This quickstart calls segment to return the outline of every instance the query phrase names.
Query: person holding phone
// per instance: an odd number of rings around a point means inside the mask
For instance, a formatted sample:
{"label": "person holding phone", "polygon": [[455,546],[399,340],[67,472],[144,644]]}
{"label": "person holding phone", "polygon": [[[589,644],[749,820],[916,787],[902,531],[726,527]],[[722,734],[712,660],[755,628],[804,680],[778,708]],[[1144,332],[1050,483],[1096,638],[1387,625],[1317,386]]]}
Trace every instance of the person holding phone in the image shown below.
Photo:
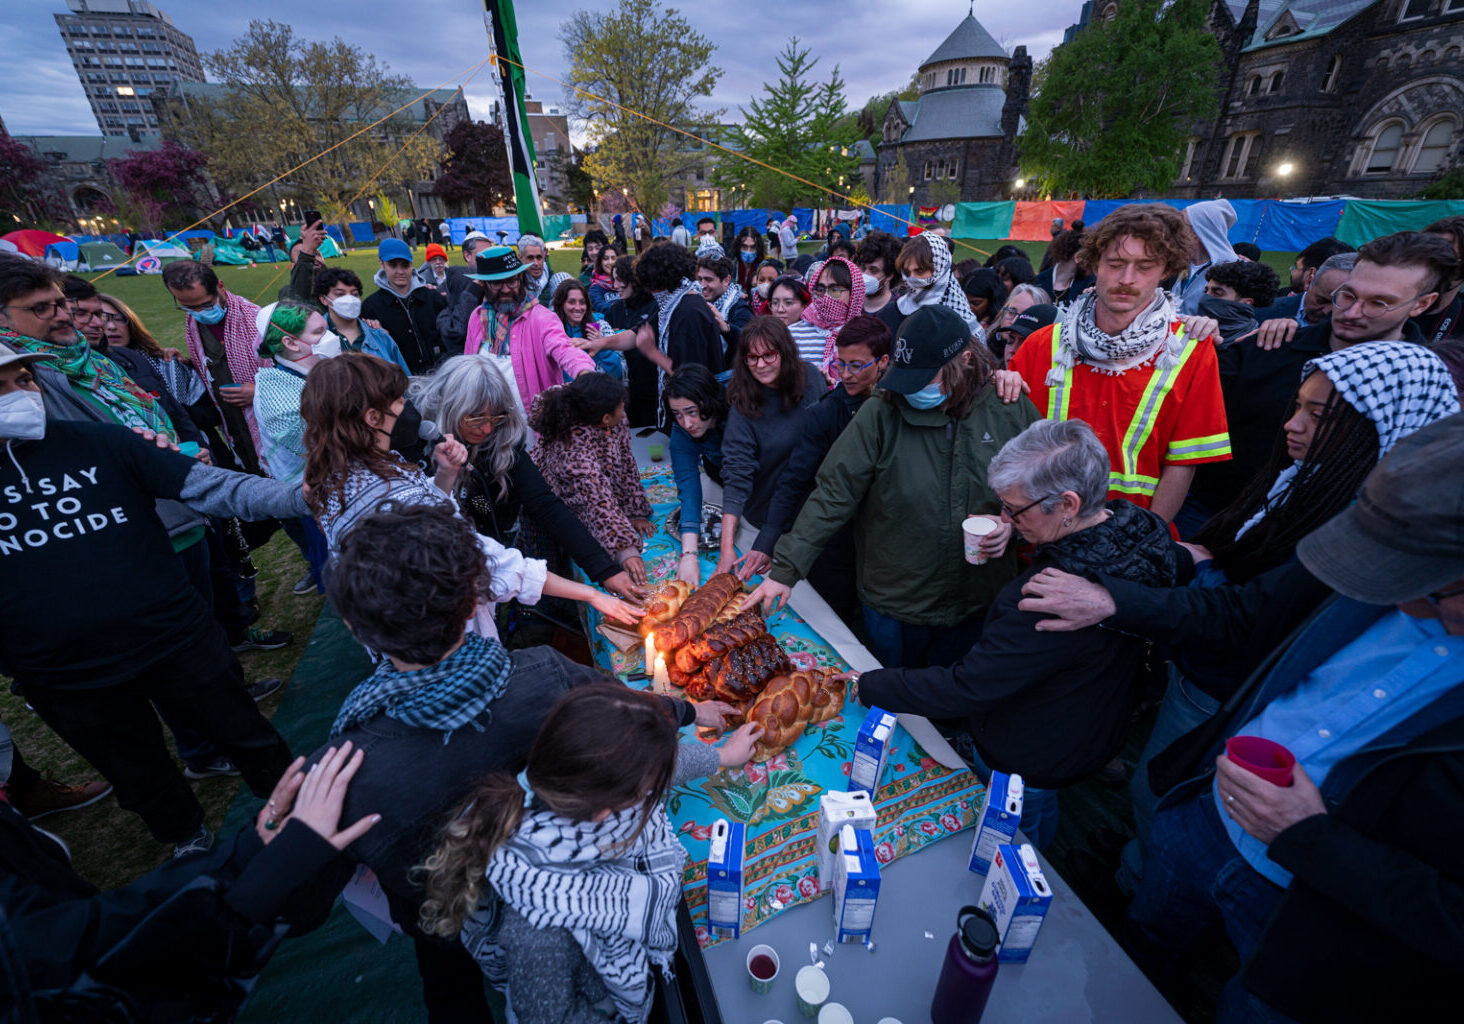
{"label": "person holding phone", "polygon": [[277,297],[279,301],[293,301],[314,305],[313,282],[315,274],[326,267],[324,260],[318,253],[327,236],[320,212],[311,210],[306,212],[306,219],[299,238],[290,244],[288,253],[291,269],[289,282],[279,290]]}

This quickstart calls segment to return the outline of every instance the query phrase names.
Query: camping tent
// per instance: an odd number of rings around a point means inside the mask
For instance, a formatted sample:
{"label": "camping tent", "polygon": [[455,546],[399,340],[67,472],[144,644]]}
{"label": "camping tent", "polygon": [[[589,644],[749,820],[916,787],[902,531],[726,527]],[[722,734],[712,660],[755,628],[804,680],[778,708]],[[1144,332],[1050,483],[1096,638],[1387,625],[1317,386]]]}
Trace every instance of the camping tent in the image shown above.
{"label": "camping tent", "polygon": [[9,232],[1,238],[14,244],[19,252],[36,259],[42,259],[47,245],[58,242],[70,242],[69,238],[46,231],[34,229],[26,229]]}
{"label": "camping tent", "polygon": [[80,252],[78,244],[68,239],[47,244],[44,251],[44,262],[58,269],[65,271],[76,271],[80,260]]}
{"label": "camping tent", "polygon": [[160,260],[187,259],[193,259],[192,253],[182,246],[171,244],[163,240],[139,240],[132,255],[134,259],[144,255],[154,257]]}
{"label": "camping tent", "polygon": [[84,269],[95,270],[119,266],[127,262],[128,256],[112,241],[80,242],[81,258]]}
{"label": "camping tent", "polygon": [[214,264],[233,265],[248,265],[268,258],[262,253],[251,254],[235,241],[218,240],[214,245]]}

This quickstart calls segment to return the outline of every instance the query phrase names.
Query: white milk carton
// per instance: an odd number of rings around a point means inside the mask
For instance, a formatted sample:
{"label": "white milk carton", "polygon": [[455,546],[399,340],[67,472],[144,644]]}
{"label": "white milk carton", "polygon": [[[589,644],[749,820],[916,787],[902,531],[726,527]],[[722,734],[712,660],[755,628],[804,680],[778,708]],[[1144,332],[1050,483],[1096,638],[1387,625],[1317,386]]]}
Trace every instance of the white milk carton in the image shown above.
{"label": "white milk carton", "polygon": [[722,938],[736,938],[740,936],[744,897],[743,893],[744,825],[721,817],[713,825],[706,873],[708,925],[711,935]]}
{"label": "white milk carton", "polygon": [[871,832],[846,825],[840,831],[840,852],[835,856],[834,879],[834,915],[836,927],[836,942],[869,942],[880,888],[880,872]]}
{"label": "white milk carton", "polygon": [[847,787],[848,791],[862,790],[873,796],[877,790],[886,762],[897,724],[896,716],[877,707],[872,707],[866,715],[857,734]]}
{"label": "white milk carton", "polygon": [[1023,806],[1024,785],[1020,774],[1009,775],[993,770],[976,819],[976,830],[968,866],[970,871],[984,875],[988,872],[998,844],[1012,843],[1019,825]]}
{"label": "white milk carton", "polygon": [[985,881],[979,903],[995,920],[1000,943],[998,962],[1026,963],[1052,901],[1052,890],[1046,881],[1032,845],[999,844]]}
{"label": "white milk carton", "polygon": [[860,789],[846,793],[826,792],[820,800],[817,842],[817,876],[821,891],[828,891],[833,883],[835,858],[837,854],[840,832],[845,824],[861,830],[873,830],[877,822],[875,810],[868,793]]}

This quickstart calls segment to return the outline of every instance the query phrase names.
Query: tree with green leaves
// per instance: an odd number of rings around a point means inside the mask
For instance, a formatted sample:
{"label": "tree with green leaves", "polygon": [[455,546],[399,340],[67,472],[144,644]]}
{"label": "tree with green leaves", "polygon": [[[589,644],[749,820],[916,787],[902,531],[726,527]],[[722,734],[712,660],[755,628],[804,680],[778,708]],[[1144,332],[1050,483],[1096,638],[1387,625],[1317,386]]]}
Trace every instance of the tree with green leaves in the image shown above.
{"label": "tree with green leaves", "polygon": [[[217,182],[241,194],[288,171],[277,191],[334,209],[377,190],[396,191],[408,183],[426,179],[441,157],[442,146],[429,130],[411,137],[418,126],[403,111],[348,142],[351,135],[412,99],[416,92],[407,78],[392,75],[373,56],[337,37],[327,42],[297,38],[289,24],[251,20],[248,32],[227,48],[204,55],[203,64],[224,89],[216,99],[187,94],[168,104],[164,133],[209,156],[209,172]],[[296,165],[323,152],[325,156],[293,171]]]}
{"label": "tree with green leaves", "polygon": [[859,137],[857,120],[849,116],[844,93],[845,85],[836,64],[826,81],[813,81],[813,72],[819,60],[793,36],[777,58],[778,75],[775,82],[763,84],[763,95],[741,110],[744,121],[729,132],[731,148],[768,166],[731,158],[719,166],[716,182],[724,187],[746,182],[752,192],[752,205],[785,210],[797,205],[842,206],[846,201],[832,197],[830,191],[845,195],[858,179],[859,157],[850,147]]}
{"label": "tree with green leaves", "polygon": [[694,30],[676,9],[662,9],[658,0],[620,0],[614,11],[582,10],[571,16],[560,33],[569,66],[568,79],[572,86],[567,102],[573,116],[583,123],[592,148],[583,165],[601,192],[627,189],[637,209],[658,212],[671,196],[671,181],[698,165],[694,142],[675,128],[703,138],[724,111],[697,109],[696,100],[710,96],[722,71],[713,65],[714,43]]}
{"label": "tree with green leaves", "polygon": [[1208,0],[1126,0],[1113,20],[1092,25],[1058,47],[1037,68],[1026,128],[1020,138],[1020,166],[1025,177],[1045,192],[1117,198],[1145,189],[1163,194],[1172,188],[1181,168],[1185,141],[1196,122],[1212,118],[1217,113],[1219,46],[1207,28]]}

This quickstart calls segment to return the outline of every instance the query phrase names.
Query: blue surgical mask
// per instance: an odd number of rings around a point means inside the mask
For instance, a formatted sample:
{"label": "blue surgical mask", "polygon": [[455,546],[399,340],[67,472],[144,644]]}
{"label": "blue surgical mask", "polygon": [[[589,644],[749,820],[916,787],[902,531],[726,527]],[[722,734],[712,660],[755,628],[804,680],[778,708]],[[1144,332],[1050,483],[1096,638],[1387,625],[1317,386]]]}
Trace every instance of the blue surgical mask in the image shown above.
{"label": "blue surgical mask", "polygon": [[948,398],[942,391],[938,382],[928,385],[916,392],[906,396],[906,400],[912,407],[923,410],[933,409],[941,405]]}
{"label": "blue surgical mask", "polygon": [[757,258],[757,252],[744,250],[740,252],[740,256],[742,263],[751,264],[755,262]]}
{"label": "blue surgical mask", "polygon": [[187,310],[186,312],[197,321],[206,325],[217,325],[225,319],[226,309],[216,301],[212,306],[202,310]]}

